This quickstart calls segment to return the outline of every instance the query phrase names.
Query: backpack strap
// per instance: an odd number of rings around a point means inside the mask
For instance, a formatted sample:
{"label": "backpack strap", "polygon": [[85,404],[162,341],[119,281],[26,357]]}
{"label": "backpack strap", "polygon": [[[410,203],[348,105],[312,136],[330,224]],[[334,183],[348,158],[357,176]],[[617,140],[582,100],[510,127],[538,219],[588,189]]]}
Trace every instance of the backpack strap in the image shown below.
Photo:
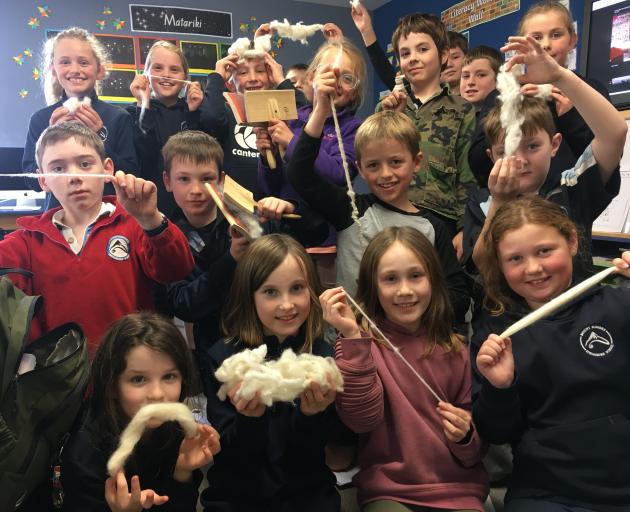
{"label": "backpack strap", "polygon": [[4,267],[0,267],[0,276],[2,276],[13,273],[20,274],[30,278],[31,277],[33,276],[33,273],[27,270],[19,268]]}

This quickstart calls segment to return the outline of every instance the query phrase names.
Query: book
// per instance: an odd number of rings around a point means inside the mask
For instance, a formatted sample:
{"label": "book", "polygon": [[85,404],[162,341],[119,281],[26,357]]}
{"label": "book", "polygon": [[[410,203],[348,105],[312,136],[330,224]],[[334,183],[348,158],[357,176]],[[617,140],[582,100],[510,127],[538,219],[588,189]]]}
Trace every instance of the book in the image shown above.
{"label": "book", "polygon": [[297,110],[295,96],[295,90],[291,89],[287,90],[277,90],[246,91],[245,94],[229,92],[224,92],[223,95],[235,118],[238,124],[253,126],[262,126],[272,119],[288,120],[297,119]]}
{"label": "book", "polygon": [[206,188],[213,200],[228,222],[232,229],[242,236],[244,236],[250,243],[253,239],[247,226],[231,212],[225,203],[221,194],[214,183],[206,183]]}
{"label": "book", "polygon": [[[252,192],[242,186],[229,176],[227,174],[224,179],[223,192],[223,197],[230,207],[249,215],[257,215],[258,211],[258,204],[254,197]],[[299,214],[287,213],[281,217],[289,219],[298,219],[302,217]]]}

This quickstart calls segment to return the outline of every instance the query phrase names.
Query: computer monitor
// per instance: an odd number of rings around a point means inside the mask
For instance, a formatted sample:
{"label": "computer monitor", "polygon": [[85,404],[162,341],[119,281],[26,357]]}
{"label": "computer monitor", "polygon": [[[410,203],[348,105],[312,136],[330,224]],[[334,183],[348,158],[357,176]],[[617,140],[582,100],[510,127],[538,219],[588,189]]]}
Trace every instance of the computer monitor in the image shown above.
{"label": "computer monitor", "polygon": [[581,72],[588,78],[599,80],[608,88],[611,100],[619,109],[630,107],[630,0],[585,0],[584,29],[582,35]]}

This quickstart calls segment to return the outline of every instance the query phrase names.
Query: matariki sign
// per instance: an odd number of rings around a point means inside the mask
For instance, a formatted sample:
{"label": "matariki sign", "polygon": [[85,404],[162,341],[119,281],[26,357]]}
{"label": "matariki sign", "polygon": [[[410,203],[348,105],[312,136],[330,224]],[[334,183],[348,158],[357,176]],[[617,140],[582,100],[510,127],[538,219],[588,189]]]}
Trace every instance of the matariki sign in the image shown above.
{"label": "matariki sign", "polygon": [[232,38],[232,13],[201,9],[177,7],[129,4],[131,25],[131,30],[135,32],[151,32],[181,34],[193,34],[207,36]]}
{"label": "matariki sign", "polygon": [[441,18],[449,30],[460,32],[469,28],[492,20],[519,10],[520,8],[520,0],[466,0],[456,4],[441,12]]}

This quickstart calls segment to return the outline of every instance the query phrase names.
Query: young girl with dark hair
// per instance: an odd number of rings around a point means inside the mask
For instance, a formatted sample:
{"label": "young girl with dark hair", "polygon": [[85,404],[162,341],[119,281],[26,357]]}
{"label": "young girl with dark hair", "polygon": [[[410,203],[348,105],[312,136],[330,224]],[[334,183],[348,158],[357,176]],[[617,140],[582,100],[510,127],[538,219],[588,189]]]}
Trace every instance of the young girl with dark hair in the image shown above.
{"label": "young girl with dark hair", "polygon": [[177,423],[169,422],[146,430],[123,470],[108,479],[106,472],[107,461],[117,446],[120,435],[131,419],[142,406],[154,403],[183,401],[190,389],[195,372],[189,349],[178,329],[167,319],[153,313],[129,314],[113,324],[104,337],[92,365],[91,390],[85,419],[80,427],[70,438],[62,454],[62,481],[64,492],[64,511],[95,511],[136,512],[158,504],[161,511],[190,511],[195,509],[202,475],[198,469],[210,463],[219,449],[219,436],[213,428],[207,425],[199,425],[196,437],[184,440],[183,432]]}

